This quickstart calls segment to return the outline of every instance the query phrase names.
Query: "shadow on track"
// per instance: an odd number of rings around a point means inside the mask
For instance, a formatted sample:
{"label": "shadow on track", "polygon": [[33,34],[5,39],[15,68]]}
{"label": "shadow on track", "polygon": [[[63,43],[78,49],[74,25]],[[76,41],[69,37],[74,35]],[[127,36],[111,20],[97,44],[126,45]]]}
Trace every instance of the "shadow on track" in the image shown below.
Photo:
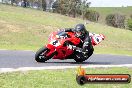
{"label": "shadow on track", "polygon": [[74,62],[44,62],[43,65],[44,63],[49,64],[60,64],[58,63],[63,64],[69,64],[80,65],[78,64],[83,65],[90,65],[88,64],[93,65],[109,65],[113,63],[107,62],[84,62],[80,63]]}

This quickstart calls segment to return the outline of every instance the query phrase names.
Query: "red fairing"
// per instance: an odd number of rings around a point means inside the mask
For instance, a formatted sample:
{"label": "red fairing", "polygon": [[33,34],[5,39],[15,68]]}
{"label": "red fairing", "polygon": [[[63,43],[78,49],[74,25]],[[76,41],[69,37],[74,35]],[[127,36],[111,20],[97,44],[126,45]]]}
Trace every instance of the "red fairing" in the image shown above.
{"label": "red fairing", "polygon": [[64,59],[68,56],[72,54],[73,54],[74,51],[70,49],[67,48],[67,46],[64,46],[65,41],[69,41],[73,43],[74,45],[78,45],[80,43],[80,39],[75,37],[74,34],[75,33],[70,32],[66,32],[69,37],[65,38],[60,38],[60,36],[58,36],[58,32],[55,32],[51,33],[48,40],[49,42],[50,43],[45,46],[51,51],[45,56],[48,56],[55,52],[57,52],[57,54],[52,58],[55,59]]}
{"label": "red fairing", "polygon": [[81,41],[79,38],[75,37],[75,33],[71,32],[68,32],[68,36],[69,35],[72,37],[67,39],[67,40],[72,42],[74,45],[78,45]]}

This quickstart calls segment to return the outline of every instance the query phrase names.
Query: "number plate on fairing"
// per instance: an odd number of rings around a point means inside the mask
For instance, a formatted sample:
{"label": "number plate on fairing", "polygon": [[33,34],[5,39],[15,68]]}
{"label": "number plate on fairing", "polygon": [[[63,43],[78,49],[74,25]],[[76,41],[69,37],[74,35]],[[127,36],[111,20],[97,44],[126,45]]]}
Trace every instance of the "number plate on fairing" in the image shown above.
{"label": "number plate on fairing", "polygon": [[59,41],[57,40],[53,40],[49,43],[57,47],[61,45]]}

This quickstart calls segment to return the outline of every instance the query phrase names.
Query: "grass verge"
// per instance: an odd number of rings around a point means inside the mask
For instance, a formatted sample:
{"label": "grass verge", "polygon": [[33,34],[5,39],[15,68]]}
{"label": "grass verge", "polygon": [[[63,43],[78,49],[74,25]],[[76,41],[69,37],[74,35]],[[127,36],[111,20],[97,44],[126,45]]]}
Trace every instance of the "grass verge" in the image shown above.
{"label": "grass verge", "polygon": [[[77,84],[75,79],[76,75],[76,69],[64,69],[62,70],[51,70],[35,71],[18,72],[10,73],[1,73],[0,76],[0,88],[131,88],[132,84],[132,83],[126,84],[86,84],[83,86],[81,86]],[[127,68],[121,67],[123,68],[87,68],[86,71],[87,74],[128,74],[132,75],[132,68]]]}

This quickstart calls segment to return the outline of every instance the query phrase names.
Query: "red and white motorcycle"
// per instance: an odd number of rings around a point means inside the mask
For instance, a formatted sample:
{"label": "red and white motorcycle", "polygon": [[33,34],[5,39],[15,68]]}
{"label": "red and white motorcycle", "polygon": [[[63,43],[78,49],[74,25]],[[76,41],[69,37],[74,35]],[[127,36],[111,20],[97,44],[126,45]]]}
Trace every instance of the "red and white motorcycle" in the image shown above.
{"label": "red and white motorcycle", "polygon": [[[59,59],[61,60],[68,59],[69,56],[73,54],[74,54],[75,51],[72,49],[68,48],[68,47],[65,43],[66,41],[70,41],[74,46],[78,45],[81,41],[80,39],[75,36],[75,33],[71,32],[57,31],[52,33],[51,33],[48,40],[49,42],[48,44],[38,50],[35,55],[35,60],[38,62],[44,62],[52,58],[53,59]],[[104,35],[100,34],[97,34],[91,33],[88,35],[90,35],[92,43],[93,46],[97,45],[105,38]],[[86,58],[78,58],[78,55],[81,53],[76,53],[72,59],[73,59],[77,62],[82,62],[88,59],[90,57]],[[94,50],[91,50],[91,54],[93,51]]]}

